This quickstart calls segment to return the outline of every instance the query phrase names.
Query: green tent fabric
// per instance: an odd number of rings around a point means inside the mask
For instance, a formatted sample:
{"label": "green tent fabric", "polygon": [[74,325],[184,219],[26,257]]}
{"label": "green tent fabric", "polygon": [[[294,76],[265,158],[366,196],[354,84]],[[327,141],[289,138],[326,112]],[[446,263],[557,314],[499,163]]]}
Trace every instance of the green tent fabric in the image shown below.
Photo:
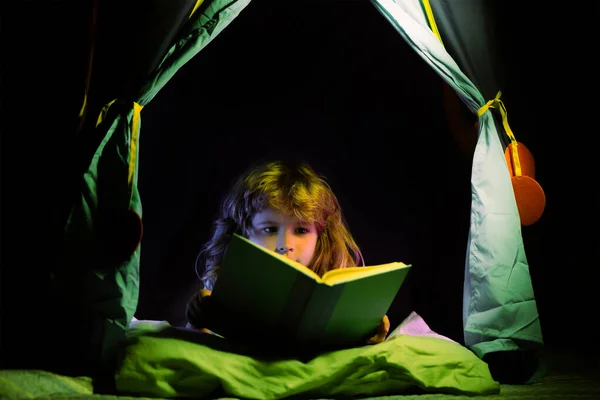
{"label": "green tent fabric", "polygon": [[125,330],[134,315],[138,303],[139,287],[141,222],[142,208],[137,183],[137,176],[139,161],[139,139],[141,124],[141,111],[184,64],[211,42],[248,4],[249,0],[198,1],[199,5],[179,33],[165,56],[135,97],[130,99],[116,99],[105,106],[96,124],[96,134],[103,138],[95,151],[83,178],[79,196],[72,206],[65,228],[63,256],[53,274],[53,291],[66,304],[76,306],[79,311],[89,314],[94,325],[92,329],[94,356],[106,361],[111,359],[114,349],[124,337]]}
{"label": "green tent fabric", "polygon": [[501,76],[498,66],[502,65],[494,35],[498,21],[494,16],[494,9],[500,2],[483,2],[475,0],[463,0],[459,2],[444,0],[431,1],[431,7],[436,24],[446,50],[460,67],[463,72],[478,89],[486,100],[492,99],[500,88]]}
{"label": "green tent fabric", "polygon": [[[471,180],[472,186],[471,219],[465,266],[463,305],[463,316],[465,343],[481,357],[490,352],[542,346],[543,342],[541,327],[522,238],[520,221],[513,190],[504,155],[504,150],[499,129],[490,109],[479,117],[479,136],[473,159]],[[427,14],[428,0],[372,0],[372,2],[409,44],[453,89],[475,115],[499,91],[495,86],[492,63],[485,50],[492,45],[487,39],[486,15],[483,3],[474,1],[460,2],[435,1],[430,8],[434,11],[435,21],[445,28],[441,32],[452,33],[439,39],[434,33]],[[465,74],[441,42],[448,38],[469,75]],[[479,82],[486,88],[484,94],[474,82]]]}

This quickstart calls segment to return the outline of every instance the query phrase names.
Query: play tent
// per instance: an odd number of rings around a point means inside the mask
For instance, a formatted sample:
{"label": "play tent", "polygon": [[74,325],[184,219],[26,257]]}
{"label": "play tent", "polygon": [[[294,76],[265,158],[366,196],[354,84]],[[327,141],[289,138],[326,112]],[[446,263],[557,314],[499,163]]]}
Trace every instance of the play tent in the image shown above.
{"label": "play tent", "polygon": [[[196,2],[182,1],[173,4],[173,13],[163,19],[161,32],[167,33],[160,56],[143,81],[129,82],[130,90],[116,95],[104,104],[85,96],[81,111],[81,124],[78,132],[82,172],[78,193],[65,221],[63,257],[53,272],[53,290],[60,303],[80,314],[88,315],[87,331],[93,342],[80,344],[90,359],[111,358],[137,308],[140,273],[140,243],[142,232],[142,203],[137,185],[140,135],[143,135],[143,107],[149,104],[183,65],[196,56],[243,12],[250,0],[201,0]],[[466,244],[463,320],[465,344],[480,357],[490,352],[539,347],[543,342],[540,324],[521,233],[519,214],[505,156],[510,131],[493,71],[497,60],[490,59],[493,39],[487,36],[486,2],[463,2],[412,0],[372,0],[372,5],[382,14],[382,22],[391,24],[416,53],[450,86],[479,121],[478,139],[472,162],[472,193],[469,240]],[[93,23],[88,65],[93,66]],[[139,36],[138,45],[145,40]]]}

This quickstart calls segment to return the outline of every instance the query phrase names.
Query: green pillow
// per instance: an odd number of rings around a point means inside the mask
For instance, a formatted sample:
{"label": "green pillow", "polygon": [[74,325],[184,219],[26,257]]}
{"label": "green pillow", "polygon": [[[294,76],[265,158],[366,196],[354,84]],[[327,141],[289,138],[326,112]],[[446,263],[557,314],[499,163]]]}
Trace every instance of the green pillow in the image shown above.
{"label": "green pillow", "polygon": [[295,395],[314,397],[327,397],[401,394],[415,391],[470,395],[496,394],[500,392],[500,384],[493,380],[486,363],[465,347],[452,341],[431,337],[399,335],[379,344],[324,353],[308,360],[288,359],[263,359],[226,348],[224,339],[190,330],[175,328],[166,323],[158,324],[139,323],[129,331],[129,338],[122,351],[115,377],[118,394],[157,397],[198,397],[219,395],[250,399],[278,399]]}

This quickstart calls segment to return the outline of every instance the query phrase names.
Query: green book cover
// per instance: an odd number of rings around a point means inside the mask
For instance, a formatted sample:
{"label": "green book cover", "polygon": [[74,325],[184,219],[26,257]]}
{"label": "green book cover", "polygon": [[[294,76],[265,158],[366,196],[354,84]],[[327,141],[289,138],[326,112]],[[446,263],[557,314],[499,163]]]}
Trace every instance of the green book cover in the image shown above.
{"label": "green book cover", "polygon": [[236,336],[284,338],[290,342],[314,346],[335,347],[346,347],[364,344],[378,327],[404,281],[411,266],[400,262],[395,262],[374,266],[357,267],[331,270],[321,277],[308,268],[295,261],[264,248],[235,233],[223,261],[211,298],[220,312],[211,330],[228,337],[228,333]]}

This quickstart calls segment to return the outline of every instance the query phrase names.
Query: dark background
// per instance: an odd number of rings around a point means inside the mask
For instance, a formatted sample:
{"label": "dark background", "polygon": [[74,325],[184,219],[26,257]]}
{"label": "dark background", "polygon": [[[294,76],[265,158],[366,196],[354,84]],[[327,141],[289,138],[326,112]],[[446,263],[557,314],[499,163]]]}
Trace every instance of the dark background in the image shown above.
{"label": "dark background", "polygon": [[[341,203],[350,226],[370,265],[397,259],[416,266],[389,313],[394,327],[412,309],[420,313],[434,330],[462,341],[462,291],[470,202],[470,155],[460,145],[445,116],[442,80],[427,66],[368,1],[270,2],[255,0],[208,47],[186,64],[142,112],[139,185],[144,212],[140,303],[136,317],[182,323],[185,302],[196,288],[194,260],[211,227],[221,196],[236,175],[255,159],[280,155],[304,157],[328,178]],[[538,181],[545,190],[548,205],[540,221],[522,232],[544,335],[548,347],[598,351],[598,262],[597,129],[594,123],[598,82],[591,54],[599,36],[593,31],[592,12],[536,7],[526,8],[515,0],[498,9],[497,43],[503,64],[497,66],[512,129],[535,156]],[[40,2],[18,2],[18,13],[4,19],[2,89],[2,347],[30,337],[35,329],[47,279],[60,236],[59,229],[86,158],[75,150],[84,139],[74,137],[85,84],[91,3],[62,1]],[[132,92],[162,57],[174,24],[188,14],[157,0],[146,2],[104,2],[99,10],[88,120],[95,120],[102,104]],[[194,2],[177,0],[184,10]]]}

